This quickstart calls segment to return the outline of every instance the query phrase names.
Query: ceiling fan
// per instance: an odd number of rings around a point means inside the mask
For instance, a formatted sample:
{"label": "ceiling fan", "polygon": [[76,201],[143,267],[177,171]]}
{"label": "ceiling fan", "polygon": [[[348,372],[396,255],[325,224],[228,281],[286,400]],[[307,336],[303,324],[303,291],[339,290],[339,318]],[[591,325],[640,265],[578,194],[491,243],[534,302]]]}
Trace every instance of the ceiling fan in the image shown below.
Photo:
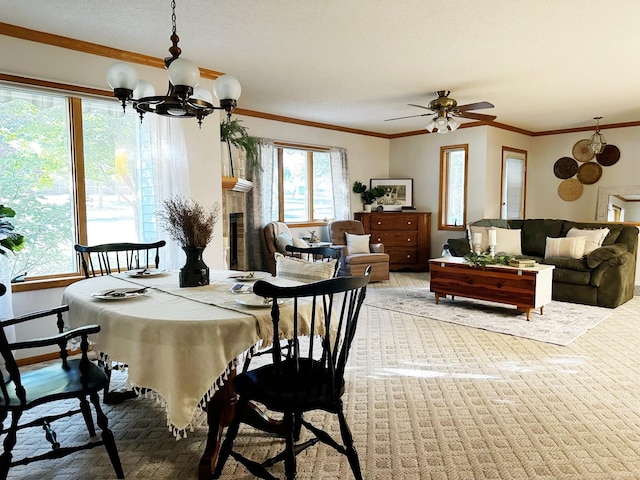
{"label": "ceiling fan", "polygon": [[410,104],[408,105],[432,111],[428,113],[393,118],[384,121],[388,121],[425,116],[436,114],[426,126],[425,128],[431,132],[436,131],[439,133],[456,130],[461,123],[455,117],[466,118],[483,121],[489,121],[494,120],[497,116],[471,112],[470,110],[492,108],[495,106],[487,101],[473,103],[464,105],[458,105],[456,100],[449,97],[450,91],[446,90],[436,91],[438,97],[430,101],[428,106]]}

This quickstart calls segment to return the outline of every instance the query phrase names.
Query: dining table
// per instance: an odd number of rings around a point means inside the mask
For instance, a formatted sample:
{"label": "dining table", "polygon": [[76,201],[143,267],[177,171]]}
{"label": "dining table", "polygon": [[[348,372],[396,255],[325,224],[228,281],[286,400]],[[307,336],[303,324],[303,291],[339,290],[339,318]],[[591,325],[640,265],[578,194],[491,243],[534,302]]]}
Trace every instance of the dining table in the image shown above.
{"label": "dining table", "polygon": [[[298,284],[291,280],[273,277],[265,272],[250,273],[227,270],[210,270],[210,285],[187,288],[179,287],[178,271],[170,271],[142,269],[85,279],[71,284],[64,290],[62,302],[69,306],[68,323],[71,328],[87,324],[98,324],[102,328],[93,340],[96,349],[108,365],[115,361],[127,365],[128,383],[135,392],[153,392],[164,406],[169,428],[177,438],[185,438],[202,412],[206,410],[208,425],[207,443],[198,467],[198,478],[210,478],[219,452],[223,430],[232,419],[235,400],[232,384],[237,364],[255,348],[271,345],[273,332],[270,302],[251,293],[252,282],[260,278],[285,286]],[[277,433],[277,425],[257,410],[247,413],[259,427]],[[286,304],[281,306],[280,323],[285,332],[293,330],[293,308]],[[302,303],[298,308],[298,328],[303,330],[310,321]]]}

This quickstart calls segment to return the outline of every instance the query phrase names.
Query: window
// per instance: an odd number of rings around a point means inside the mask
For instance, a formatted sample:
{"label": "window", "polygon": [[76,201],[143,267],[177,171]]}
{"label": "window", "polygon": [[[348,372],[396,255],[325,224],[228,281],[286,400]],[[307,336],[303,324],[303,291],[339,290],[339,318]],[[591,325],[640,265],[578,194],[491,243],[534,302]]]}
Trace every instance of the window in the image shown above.
{"label": "window", "polygon": [[441,147],[440,182],[439,221],[439,229],[444,230],[464,230],[466,223],[467,175],[468,145],[461,145]]}
{"label": "window", "polygon": [[142,132],[153,128],[153,120],[145,118],[143,125],[131,108],[124,117],[121,107],[113,99],[81,98],[53,92],[0,84],[0,202],[14,209],[17,215],[12,221],[15,228],[26,237],[26,247],[15,255],[9,255],[13,276],[26,273],[29,280],[79,275],[79,269],[73,243],[104,243],[118,241],[152,241],[158,238],[154,215],[157,203],[154,170]]}
{"label": "window", "polygon": [[502,156],[501,202],[501,219],[525,219],[526,168],[527,151],[514,149],[503,147]]}
{"label": "window", "polygon": [[331,157],[329,149],[314,149],[289,145],[281,145],[276,143],[274,150],[274,177],[272,209],[272,220],[276,220],[291,224],[310,223],[325,221],[335,218],[333,202],[333,187],[331,169]]}

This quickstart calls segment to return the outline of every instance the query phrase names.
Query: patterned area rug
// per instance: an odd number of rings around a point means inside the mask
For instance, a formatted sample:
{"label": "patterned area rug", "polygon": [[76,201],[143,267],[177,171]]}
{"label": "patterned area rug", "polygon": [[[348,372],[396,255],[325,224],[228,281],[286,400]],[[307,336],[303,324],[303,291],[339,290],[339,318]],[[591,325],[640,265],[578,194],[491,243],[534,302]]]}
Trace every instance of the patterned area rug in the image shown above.
{"label": "patterned area rug", "polygon": [[530,321],[526,320],[525,314],[519,311],[515,307],[497,303],[458,297],[454,300],[448,297],[436,304],[434,294],[427,288],[384,288],[372,290],[367,300],[367,305],[407,314],[525,338],[557,345],[565,346],[608,317],[613,313],[614,309],[553,301],[544,307],[542,316],[539,309],[531,312]]}

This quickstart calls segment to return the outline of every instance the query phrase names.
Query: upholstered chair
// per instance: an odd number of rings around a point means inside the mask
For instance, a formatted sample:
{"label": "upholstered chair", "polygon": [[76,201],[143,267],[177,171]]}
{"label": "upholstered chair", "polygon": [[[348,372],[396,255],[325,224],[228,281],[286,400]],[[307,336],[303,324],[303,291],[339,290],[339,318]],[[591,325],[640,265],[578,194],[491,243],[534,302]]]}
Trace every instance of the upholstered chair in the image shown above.
{"label": "upholstered chair", "polygon": [[384,252],[384,245],[380,243],[370,244],[370,235],[365,235],[364,228],[360,221],[352,220],[336,220],[328,224],[329,237],[332,243],[331,247],[341,251],[339,276],[363,275],[367,265],[371,265],[370,281],[389,280],[389,255]]}
{"label": "upholstered chair", "polygon": [[261,235],[261,242],[263,262],[265,270],[274,275],[276,274],[276,266],[275,253],[278,252],[285,254],[286,252],[285,248],[286,244],[292,245],[292,235],[287,225],[282,222],[273,221],[268,223],[262,228]]}

